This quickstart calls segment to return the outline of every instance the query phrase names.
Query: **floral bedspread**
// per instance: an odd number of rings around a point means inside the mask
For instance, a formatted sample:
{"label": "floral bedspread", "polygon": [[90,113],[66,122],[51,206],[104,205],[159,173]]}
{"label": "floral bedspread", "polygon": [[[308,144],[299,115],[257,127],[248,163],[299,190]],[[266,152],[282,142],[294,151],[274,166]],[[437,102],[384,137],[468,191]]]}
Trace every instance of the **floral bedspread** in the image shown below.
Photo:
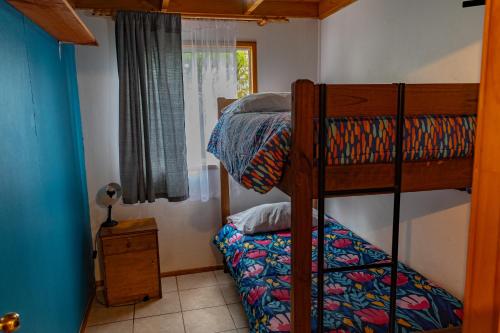
{"label": "floral bedspread", "polygon": [[[251,235],[244,235],[229,224],[222,228],[215,237],[214,243],[224,256],[231,274],[235,280],[248,318],[251,332],[290,332],[290,301],[291,265],[290,254],[291,238],[289,232],[285,232]],[[324,288],[325,295],[324,312],[325,332],[336,333],[361,332],[366,333],[387,333],[389,317],[390,268],[350,272],[326,274]],[[463,311],[461,302],[445,290],[404,264],[400,263],[398,272],[397,313],[398,333],[414,332],[451,327],[461,325]],[[386,253],[370,244],[332,219],[327,218],[325,230],[325,267],[336,267],[386,261],[391,259]],[[312,328],[316,331],[316,297],[317,293],[316,274],[313,273],[313,287]],[[317,231],[313,231],[313,272],[317,272],[316,256]]]}

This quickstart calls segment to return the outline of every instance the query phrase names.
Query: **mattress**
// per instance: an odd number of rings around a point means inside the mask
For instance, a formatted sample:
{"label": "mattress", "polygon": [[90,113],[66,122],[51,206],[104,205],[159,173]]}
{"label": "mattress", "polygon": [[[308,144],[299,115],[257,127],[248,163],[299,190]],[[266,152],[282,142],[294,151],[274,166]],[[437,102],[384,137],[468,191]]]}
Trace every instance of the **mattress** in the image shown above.
{"label": "mattress", "polygon": [[[244,235],[229,224],[221,229],[214,239],[214,243],[224,256],[231,275],[235,279],[249,323],[250,331],[255,333],[280,332],[290,332],[290,322],[291,259],[290,255],[291,237],[290,232],[283,232],[249,235]],[[325,274],[325,309],[324,313],[325,331],[339,333],[358,332],[387,333],[389,317],[388,317],[390,286],[390,268]],[[458,299],[422,275],[399,262],[397,286],[397,318],[398,332],[404,333],[461,326],[464,305]],[[334,220],[327,218],[325,228],[325,267],[340,267],[387,261],[391,259],[385,252],[370,244]],[[316,328],[316,318],[317,274],[316,256],[317,230],[313,232],[312,322],[313,332]]]}
{"label": "mattress", "polygon": [[[287,166],[291,143],[291,112],[257,113],[224,113],[212,133],[207,150],[220,160],[233,178],[247,189],[252,189],[260,193],[266,193],[279,183]],[[344,117],[327,119],[327,165],[344,165],[364,163],[387,163],[392,161],[395,154],[395,117]],[[433,160],[470,157],[473,153],[476,123],[475,116],[420,116],[405,118],[404,148],[404,161]]]}

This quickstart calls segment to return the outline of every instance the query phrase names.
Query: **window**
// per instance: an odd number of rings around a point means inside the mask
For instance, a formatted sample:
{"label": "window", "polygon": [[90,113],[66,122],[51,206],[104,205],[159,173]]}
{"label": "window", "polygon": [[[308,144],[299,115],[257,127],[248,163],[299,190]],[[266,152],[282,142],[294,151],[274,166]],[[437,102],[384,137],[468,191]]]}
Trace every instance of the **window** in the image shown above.
{"label": "window", "polygon": [[240,98],[249,94],[257,92],[257,57],[256,42],[237,42],[236,56],[237,66],[237,97]]}
{"label": "window", "polygon": [[217,97],[240,98],[257,91],[257,65],[256,42],[236,42],[236,49],[233,41],[229,48],[223,44],[228,38],[220,40],[211,41],[183,40],[183,54],[184,96],[186,113],[187,145],[188,165],[189,169],[197,169],[199,165],[206,163],[210,165],[218,165],[218,160],[211,154],[205,153],[210,135],[218,120]]}

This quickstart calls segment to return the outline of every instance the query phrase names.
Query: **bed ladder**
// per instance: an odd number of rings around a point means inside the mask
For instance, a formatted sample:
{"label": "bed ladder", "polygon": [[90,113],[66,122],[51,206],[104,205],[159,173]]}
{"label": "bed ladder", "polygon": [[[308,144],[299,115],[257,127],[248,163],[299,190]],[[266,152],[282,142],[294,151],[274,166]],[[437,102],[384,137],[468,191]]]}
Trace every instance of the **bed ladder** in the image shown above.
{"label": "bed ladder", "polygon": [[[401,83],[397,84],[398,90],[398,99],[396,121],[396,149],[394,161],[395,174],[394,185],[393,187],[359,189],[338,191],[325,191],[326,163],[326,93],[327,87],[324,83],[319,86],[319,117],[318,182],[318,246],[317,250],[318,254],[317,295],[317,333],[323,333],[324,329],[324,276],[326,273],[343,272],[367,269],[391,267],[391,273],[389,319],[389,326],[388,333],[396,333],[396,307],[397,285],[399,238],[399,233],[403,154],[405,84]],[[380,194],[383,193],[394,193],[393,208],[392,243],[391,261],[382,262],[369,264],[330,268],[324,268],[324,230],[325,198],[338,196],[361,195]]]}

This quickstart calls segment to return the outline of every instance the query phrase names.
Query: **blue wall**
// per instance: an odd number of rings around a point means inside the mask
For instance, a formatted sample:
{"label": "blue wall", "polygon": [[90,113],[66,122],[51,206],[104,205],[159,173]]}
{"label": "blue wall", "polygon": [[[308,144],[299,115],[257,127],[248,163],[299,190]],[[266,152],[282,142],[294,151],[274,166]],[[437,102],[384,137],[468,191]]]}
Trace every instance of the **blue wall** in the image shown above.
{"label": "blue wall", "polygon": [[20,312],[22,319],[22,333],[69,333],[78,332],[85,310],[93,280],[92,249],[88,211],[82,139],[74,58],[74,49],[71,45],[60,48],[55,40],[2,0],[0,0],[0,314],[10,311]]}

